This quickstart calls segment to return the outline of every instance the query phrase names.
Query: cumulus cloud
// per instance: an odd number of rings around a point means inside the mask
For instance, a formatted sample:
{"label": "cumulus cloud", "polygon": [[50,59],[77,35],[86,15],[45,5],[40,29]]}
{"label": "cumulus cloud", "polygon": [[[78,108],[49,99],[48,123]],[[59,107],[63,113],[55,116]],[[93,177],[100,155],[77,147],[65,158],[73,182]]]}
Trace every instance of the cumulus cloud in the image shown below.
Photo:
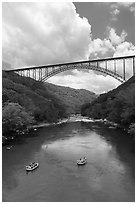
{"label": "cumulus cloud", "polygon": [[52,64],[57,63],[88,59],[89,55],[89,47],[91,40],[91,26],[86,18],[81,18],[76,12],[74,4],[69,2],[53,3],[7,3],[3,2],[3,40],[3,60],[9,62],[14,67],[27,66],[47,64]]}
{"label": "cumulus cloud", "polygon": [[[102,57],[107,55],[108,52],[109,56],[118,57],[126,56],[135,55],[135,46],[130,42],[125,41],[127,36],[127,33],[123,30],[120,35],[117,34],[115,29],[111,27],[107,27],[107,38],[103,39],[93,39],[91,43],[91,49],[90,47],[91,53],[91,54],[90,58],[94,57],[98,58],[99,55],[100,57],[100,53]],[[126,77],[127,79],[131,77],[133,73],[132,66],[132,60],[126,60]],[[122,61],[118,61],[116,65],[117,67],[117,71],[120,75],[123,74],[123,66]],[[110,61],[108,64],[108,68],[113,71],[114,69],[114,63]],[[103,63],[99,65],[103,67],[104,67]]]}
{"label": "cumulus cloud", "polygon": [[135,53],[135,48],[133,44],[129,42],[126,41],[122,43],[117,46],[114,54],[114,57],[121,56],[125,56],[134,55]]}
{"label": "cumulus cloud", "polygon": [[[126,56],[135,55],[135,46],[131,43],[126,41],[122,43],[117,46],[115,52],[113,56],[116,57],[122,56]],[[133,68],[132,70],[133,66],[133,62],[130,58],[129,60],[126,60],[126,67],[125,71],[126,73],[126,77],[127,79],[131,77],[133,73]],[[120,63],[118,66],[119,71],[120,70],[122,70],[121,67]]]}
{"label": "cumulus cloud", "polygon": [[120,36],[116,34],[116,32],[114,28],[108,27],[107,29],[109,30],[109,34],[108,38],[109,38],[112,44],[113,45],[117,45],[123,42],[125,39],[127,35],[127,33],[123,30]]}
{"label": "cumulus cloud", "polygon": [[93,39],[90,45],[90,49],[91,55],[96,57],[96,55],[97,57],[100,53],[102,56],[109,52],[114,51],[114,48],[112,44],[109,39],[106,39],[102,40],[99,38],[95,39]]}
{"label": "cumulus cloud", "polygon": [[[93,56],[98,57],[101,53],[102,57],[104,54],[104,56],[109,53],[109,55],[112,54],[111,56],[113,56],[115,52],[118,53],[119,51],[119,57],[121,53],[121,57],[122,56],[125,54],[127,55],[131,55],[131,52],[133,55],[133,51],[132,53],[131,50],[134,51],[134,45],[132,43],[127,42],[126,44],[128,43],[128,46],[123,46],[123,44],[124,43],[127,36],[127,33],[123,30],[120,35],[117,34],[115,28],[109,27],[106,28],[107,32],[107,36],[103,40],[99,38],[95,39],[94,38],[90,44],[90,48],[91,56]],[[120,52],[120,51],[122,48],[123,47],[123,50]]]}
{"label": "cumulus cloud", "polygon": [[[103,57],[130,55],[134,54],[135,47],[132,43],[125,41],[126,39],[127,33],[123,30],[120,35],[117,34],[115,29],[107,26],[107,34],[104,39],[96,38],[91,40],[91,26],[86,18],[81,18],[77,12],[76,14],[76,9],[73,3],[69,2],[51,3],[9,3],[3,2],[3,13],[2,30],[3,34],[2,39],[2,53],[3,61],[10,63],[12,67],[17,67],[32,66],[52,64],[67,62],[69,62],[92,59]],[[109,76],[104,76],[98,73],[98,74],[93,71],[85,72],[74,70],[72,71],[67,71],[48,79],[49,82],[65,86],[69,86],[73,88],[84,88],[97,93],[105,92],[118,86],[121,83]],[[130,66],[126,70],[126,74],[131,73]],[[118,15],[118,7],[115,7],[115,15]],[[109,66],[111,70],[113,65],[110,62]]]}

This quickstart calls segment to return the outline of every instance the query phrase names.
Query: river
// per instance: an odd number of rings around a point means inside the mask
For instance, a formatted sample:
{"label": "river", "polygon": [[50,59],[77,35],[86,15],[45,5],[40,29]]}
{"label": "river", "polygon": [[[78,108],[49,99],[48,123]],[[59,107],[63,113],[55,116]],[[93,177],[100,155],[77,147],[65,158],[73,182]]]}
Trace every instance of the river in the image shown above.
{"label": "river", "polygon": [[[13,147],[8,151],[4,145],[2,151],[2,200],[6,202],[39,202],[43,201],[48,202],[118,202],[135,201],[135,164],[134,143],[130,136],[120,130],[110,129],[100,124],[94,123],[87,120],[77,120],[73,117],[70,121],[62,124],[39,128],[37,131],[34,131],[20,139],[13,142]],[[39,167],[32,172],[26,174],[25,166],[33,161],[39,162]],[[86,156],[88,163],[83,166],[77,166],[76,162],[78,158]]]}

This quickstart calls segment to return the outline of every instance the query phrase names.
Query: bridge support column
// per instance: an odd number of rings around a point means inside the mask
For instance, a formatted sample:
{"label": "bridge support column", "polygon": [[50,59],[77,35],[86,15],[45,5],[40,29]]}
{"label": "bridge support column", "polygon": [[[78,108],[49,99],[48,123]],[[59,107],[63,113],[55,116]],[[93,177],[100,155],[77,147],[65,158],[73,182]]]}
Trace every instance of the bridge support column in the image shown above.
{"label": "bridge support column", "polygon": [[28,69],[27,71],[27,78],[28,76]]}
{"label": "bridge support column", "polygon": [[123,77],[125,81],[125,59],[123,59]]}
{"label": "bridge support column", "polygon": [[48,71],[49,70],[45,68],[44,71],[45,71],[44,75],[47,76]]}
{"label": "bridge support column", "polygon": [[33,79],[35,79],[35,69],[31,70],[33,71]]}
{"label": "bridge support column", "polygon": [[52,72],[55,71],[55,67],[52,67]]}
{"label": "bridge support column", "polygon": [[39,79],[37,80],[40,80],[40,67],[39,70]]}
{"label": "bridge support column", "polygon": [[114,60],[114,72],[116,75],[116,60]]}
{"label": "bridge support column", "polygon": [[135,58],[133,58],[133,76],[135,76]]}
{"label": "bridge support column", "polygon": [[106,65],[106,71],[107,69],[107,61],[105,61]]}

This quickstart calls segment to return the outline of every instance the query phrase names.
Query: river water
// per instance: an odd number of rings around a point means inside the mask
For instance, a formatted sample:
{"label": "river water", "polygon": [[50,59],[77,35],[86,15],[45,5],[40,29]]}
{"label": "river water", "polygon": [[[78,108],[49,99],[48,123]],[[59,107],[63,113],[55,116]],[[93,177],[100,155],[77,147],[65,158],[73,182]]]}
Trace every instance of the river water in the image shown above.
{"label": "river water", "polygon": [[[3,146],[2,161],[2,197],[3,201],[12,202],[18,201],[19,202],[38,202],[42,201],[49,202],[100,202],[134,201],[135,197],[135,178],[134,143],[130,136],[120,130],[110,129],[102,125],[87,121],[76,121],[74,117],[70,122],[52,126],[40,128],[36,131],[32,132],[26,137],[25,136],[20,140],[14,141],[12,149],[7,151],[6,146]],[[39,168],[32,172],[26,174],[25,166],[33,161],[39,162]],[[76,166],[76,160],[83,156],[87,156],[88,163],[83,166]]]}

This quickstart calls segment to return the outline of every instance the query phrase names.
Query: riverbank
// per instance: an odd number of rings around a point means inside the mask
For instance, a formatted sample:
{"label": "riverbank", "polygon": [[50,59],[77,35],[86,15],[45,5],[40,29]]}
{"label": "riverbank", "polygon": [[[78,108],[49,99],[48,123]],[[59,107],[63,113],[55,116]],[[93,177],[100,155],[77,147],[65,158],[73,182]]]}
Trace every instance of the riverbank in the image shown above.
{"label": "riverbank", "polygon": [[[102,202],[112,201],[114,202],[118,202],[134,201],[134,141],[125,133],[118,129],[112,130],[97,122],[88,122],[88,119],[82,119],[82,122],[78,122],[78,117],[76,117],[77,122],[69,122],[62,124],[49,127],[43,127],[31,132],[27,135],[22,135],[22,138],[18,138],[10,144],[2,147],[2,168],[3,172],[2,177],[2,196],[3,202],[51,202]],[[26,165],[27,165],[34,161],[39,163],[39,168],[34,171],[35,172],[26,173]],[[77,160],[85,156],[87,159],[87,164],[81,167],[77,166]],[[71,117],[70,121],[74,121],[74,117]]]}
{"label": "riverbank", "polygon": [[30,125],[25,129],[21,130],[15,130],[17,131],[13,133],[9,133],[9,135],[5,136],[3,134],[2,139],[2,145],[5,145],[16,139],[18,137],[22,137],[20,136],[26,135],[33,131],[37,131],[38,128],[46,127],[51,126],[58,125],[64,123],[66,123],[68,120],[68,118],[63,118],[65,119],[61,119],[56,122],[50,123],[45,122],[47,121],[43,122],[37,123]]}
{"label": "riverbank", "polygon": [[94,119],[95,122],[99,122],[104,124],[106,126],[111,129],[111,128],[114,129],[118,128],[121,129],[127,133],[133,136],[134,138],[135,136],[135,124],[133,123],[130,124],[129,127],[123,125],[123,126],[117,123],[115,123],[106,119]]}
{"label": "riverbank", "polygon": [[129,128],[121,126],[119,124],[109,121],[106,119],[93,119],[88,117],[84,117],[79,114],[75,115],[71,115],[71,116],[67,118],[61,119],[56,122],[51,123],[43,122],[31,125],[32,126],[27,127],[27,129],[21,130],[22,131],[18,130],[13,134],[12,132],[11,136],[2,136],[2,144],[4,145],[9,143],[18,137],[21,137],[22,135],[26,135],[30,133],[32,131],[37,131],[38,128],[46,127],[51,126],[59,125],[64,123],[79,122],[87,122],[100,123],[111,129],[115,129],[117,128],[121,129],[127,133],[133,136],[134,137],[135,128],[135,124],[131,124],[131,126]]}

